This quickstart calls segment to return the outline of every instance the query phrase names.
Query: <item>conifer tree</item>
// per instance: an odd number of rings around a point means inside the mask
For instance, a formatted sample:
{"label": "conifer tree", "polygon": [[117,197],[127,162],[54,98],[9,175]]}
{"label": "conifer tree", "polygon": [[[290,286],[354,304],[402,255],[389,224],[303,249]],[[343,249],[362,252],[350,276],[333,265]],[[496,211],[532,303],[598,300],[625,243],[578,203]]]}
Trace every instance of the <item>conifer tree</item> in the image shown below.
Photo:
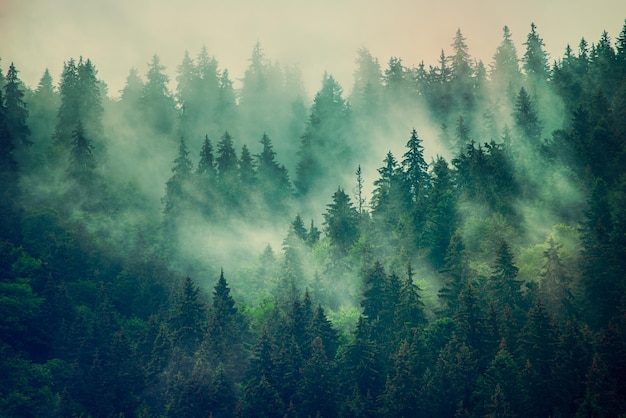
{"label": "conifer tree", "polygon": [[531,145],[537,146],[541,138],[542,130],[538,115],[533,102],[526,90],[522,87],[519,92],[516,99],[514,112],[513,114],[516,126],[520,133],[525,138],[531,141]]}
{"label": "conifer tree", "polygon": [[374,183],[375,187],[372,198],[372,216],[375,221],[378,218],[386,230],[393,229],[399,218],[408,208],[407,195],[402,183],[403,174],[401,169],[392,153],[388,152],[384,161],[384,166],[378,169],[380,176]]}
{"label": "conifer tree", "polygon": [[232,206],[238,201],[240,188],[238,168],[238,159],[234,147],[231,135],[226,130],[217,145],[217,150],[216,165],[218,176],[218,184],[220,193],[227,204]]}
{"label": "conifer tree", "polygon": [[271,140],[265,133],[260,140],[263,147],[261,153],[255,155],[255,159],[259,189],[263,191],[264,200],[271,213],[280,213],[284,210],[288,199],[292,193],[292,188],[286,168],[276,160],[276,155]]}
{"label": "conifer tree", "polygon": [[173,132],[175,120],[175,113],[174,100],[167,86],[170,78],[164,74],[165,66],[162,65],[159,57],[155,54],[150,62],[146,75],[146,79],[140,101],[140,108],[145,119],[144,123],[150,128],[167,135]]}
{"label": "conifer tree", "polygon": [[413,272],[410,262],[407,267],[406,277],[399,290],[399,298],[395,310],[395,320],[402,334],[402,338],[409,338],[411,331],[415,331],[426,324],[426,317],[424,311],[424,304],[421,298],[419,287],[414,283]]}
{"label": "conifer tree", "polygon": [[403,157],[401,164],[404,170],[403,176],[410,199],[411,203],[418,206],[425,202],[426,195],[430,187],[430,179],[428,173],[428,165],[424,158],[424,149],[422,143],[422,139],[418,137],[417,130],[413,129],[409,140],[406,145],[407,150]]}
{"label": "conifer tree", "polygon": [[77,69],[78,81],[79,107],[78,106],[80,120],[83,124],[85,131],[99,147],[103,147],[102,138],[104,131],[102,119],[104,112],[99,82],[97,78],[97,71],[90,59],[84,61],[80,58]]}
{"label": "conifer tree", "polygon": [[72,139],[72,133],[76,128],[77,123],[80,119],[80,104],[79,91],[78,70],[74,59],[71,59],[65,63],[61,77],[59,89],[60,99],[60,104],[57,116],[57,123],[54,135],[56,144],[65,149],[69,149]]}
{"label": "conifer tree", "polygon": [[250,193],[254,189],[257,184],[257,179],[255,163],[251,154],[247,146],[243,144],[238,164],[239,168],[239,179],[242,189],[245,193]]}
{"label": "conifer tree", "polygon": [[[296,170],[295,184],[299,195],[306,195],[319,180],[322,175],[332,178],[340,168],[330,162],[339,161],[350,162],[354,152],[347,140],[347,136],[350,118],[350,109],[343,96],[343,89],[332,75],[325,74],[322,83],[322,87],[315,96],[298,154],[299,158]],[[333,160],[329,161],[326,150],[333,148]]]}
{"label": "conifer tree", "polygon": [[472,77],[474,72],[465,38],[462,34],[460,29],[457,29],[454,40],[452,44],[453,54],[450,58],[451,88],[453,96],[459,100],[459,104],[461,108],[469,111],[473,108],[474,102],[473,82]]}
{"label": "conifer tree", "polygon": [[119,92],[121,93],[120,98],[121,101],[127,109],[135,109],[139,105],[142,95],[144,89],[144,85],[142,81],[136,68],[132,67],[130,70],[125,83],[124,88]]}
{"label": "conifer tree", "polygon": [[207,310],[205,305],[200,298],[200,289],[190,277],[186,277],[183,281],[180,289],[174,297],[172,308],[168,321],[169,331],[172,335],[173,340],[178,348],[188,355],[193,355],[199,347],[206,329],[207,314]]}
{"label": "conifer tree", "polygon": [[186,211],[190,208],[191,196],[192,164],[188,157],[189,153],[185,142],[181,137],[179,145],[178,152],[172,168],[172,176],[167,180],[165,195],[163,198],[164,231],[166,239],[171,239],[175,236],[178,225]]}
{"label": "conifer tree", "polygon": [[6,80],[4,86],[4,101],[6,122],[8,126],[9,132],[15,142],[21,145],[31,145],[32,143],[28,138],[31,133],[27,123],[29,112],[24,101],[24,92],[21,81],[18,77],[18,71],[12,62],[6,76]]}
{"label": "conifer tree", "polygon": [[87,192],[91,190],[94,185],[95,179],[95,170],[97,166],[96,160],[93,154],[94,146],[90,138],[87,137],[81,121],[79,121],[72,136],[72,146],[70,152],[70,157],[67,172],[68,177],[76,182],[80,188]]}
{"label": "conifer tree", "polygon": [[2,88],[0,91],[0,215],[3,220],[0,224],[0,237],[7,239],[14,239],[19,237],[19,212],[16,205],[20,198],[20,193],[19,180],[20,174],[18,165],[15,158],[15,143],[10,131],[6,108],[4,104]]}
{"label": "conifer tree", "polygon": [[345,255],[349,249],[359,237],[359,223],[358,214],[351,201],[350,197],[340,188],[332,195],[333,202],[327,206],[327,211],[324,215],[324,231],[329,238],[332,244],[339,255]]}
{"label": "conifer tree", "polygon": [[493,62],[490,66],[490,78],[494,86],[495,93],[502,92],[508,93],[505,97],[512,100],[515,92],[519,90],[521,82],[521,74],[519,66],[519,60],[516,48],[513,42],[511,33],[508,26],[503,26],[503,38],[493,57]]}
{"label": "conifer tree", "polygon": [[210,181],[215,181],[217,174],[214,158],[212,144],[207,134],[205,136],[200,153],[200,157],[196,171],[197,175],[205,177]]}
{"label": "conifer tree", "polygon": [[527,36],[527,41],[523,44],[526,48],[522,61],[523,66],[526,76],[530,78],[532,82],[544,82],[548,80],[549,76],[548,56],[545,50],[544,40],[537,33],[535,24],[531,22],[531,30]]}
{"label": "conifer tree", "polygon": [[55,90],[50,72],[46,68],[32,96],[31,104],[29,106],[29,117],[28,122],[32,131],[32,139],[35,146],[41,149],[46,148],[50,143],[54,130],[59,102],[58,92]]}
{"label": "conifer tree", "polygon": [[297,237],[303,241],[305,241],[307,237],[307,231],[303,221],[299,213],[298,213],[295,218],[291,225],[294,232]]}

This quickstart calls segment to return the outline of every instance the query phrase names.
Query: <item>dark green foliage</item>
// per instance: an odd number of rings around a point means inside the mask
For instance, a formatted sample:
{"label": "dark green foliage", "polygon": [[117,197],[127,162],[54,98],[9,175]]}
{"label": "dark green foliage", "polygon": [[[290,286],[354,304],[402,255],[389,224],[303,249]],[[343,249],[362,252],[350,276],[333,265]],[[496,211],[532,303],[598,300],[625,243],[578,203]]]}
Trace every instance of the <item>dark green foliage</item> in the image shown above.
{"label": "dark green foliage", "polygon": [[344,255],[359,237],[359,223],[358,214],[351,201],[350,197],[340,188],[332,195],[333,202],[327,206],[327,211],[324,215],[324,231],[340,255]]}
{"label": "dark green foliage", "polygon": [[148,65],[149,67],[139,104],[145,124],[156,132],[168,135],[173,132],[175,118],[174,107],[174,101],[167,85],[169,81],[169,77],[164,74],[165,66],[162,65],[158,56],[154,55],[151,61]]}
{"label": "dark green foliage", "polygon": [[207,320],[207,310],[205,305],[200,298],[200,290],[195,284],[191,278],[187,277],[184,280],[180,289],[174,297],[175,298],[172,304],[172,309],[169,315],[168,324],[172,337],[176,342],[177,346],[184,350],[189,355],[193,354],[200,344],[205,333]]}
{"label": "dark green foliage", "polygon": [[5,109],[9,133],[14,140],[21,145],[31,145],[32,143],[28,138],[31,133],[30,129],[26,124],[29,114],[29,112],[24,101],[24,91],[21,82],[18,77],[18,71],[12,62],[6,76],[4,87],[4,95]]}
{"label": "dark green foliage", "polygon": [[[377,59],[361,49],[350,104],[335,79],[326,74],[309,110],[296,72],[271,63],[257,43],[237,96],[228,74],[204,48],[195,59],[186,53],[178,70],[176,96],[169,92],[168,77],[157,56],[151,61],[145,83],[132,69],[119,100],[106,98],[106,86],[88,58],[65,62],[57,93],[47,70],[34,92],[22,83],[13,64],[0,80],[0,402],[1,416],[219,416],[336,417],[525,416],[623,416],[626,412],[626,188],[624,135],[626,131],[626,28],[614,41],[606,32],[593,44],[582,39],[576,51],[568,46],[549,71],[544,45],[533,24],[525,46],[522,77],[512,36],[507,27],[489,70],[470,56],[464,36],[457,30],[449,57],[443,50],[436,66],[406,67],[398,56],[390,59],[383,75]],[[377,174],[370,166],[381,144],[398,145],[397,129],[405,129],[417,113],[443,130],[433,147],[413,129],[400,162],[389,152]],[[295,199],[287,167],[278,162],[278,149],[295,177]],[[232,288],[223,273],[210,279],[220,264],[228,267]],[[448,161],[428,153],[444,148],[452,152]],[[287,230],[280,253],[264,241],[274,243]],[[355,190],[343,188],[357,166]],[[335,192],[329,205],[319,197]],[[166,162],[176,153],[170,174]],[[459,147],[452,149],[454,127]],[[315,225],[322,217],[324,235]]]}
{"label": "dark green foliage", "polygon": [[520,90],[515,103],[514,117],[517,128],[522,136],[522,140],[530,141],[530,146],[536,146],[541,136],[542,131],[537,112],[531,99],[526,90],[522,87]]}
{"label": "dark green foliage", "polygon": [[351,114],[350,109],[343,96],[343,89],[331,75],[325,74],[320,91],[315,96],[308,120],[298,153],[299,158],[296,170],[294,183],[299,194],[304,196],[319,182],[322,175],[331,177],[343,171],[336,166],[327,164],[331,161],[326,156],[327,149],[333,149],[333,161],[342,161],[344,165],[348,165],[353,159],[355,150],[348,140],[348,126]]}
{"label": "dark green foliage", "polygon": [[292,193],[292,188],[286,168],[278,163],[276,159],[276,153],[273,148],[272,142],[268,136],[264,134],[260,141],[263,147],[261,153],[255,155],[256,171],[258,186],[258,190],[262,190],[262,198],[270,212],[274,214],[279,214],[284,212],[286,208],[286,204]]}
{"label": "dark green foliage", "polygon": [[526,48],[522,61],[524,71],[527,77],[536,82],[547,81],[549,76],[548,58],[544,48],[544,43],[542,38],[538,34],[536,30],[536,26],[533,22],[531,25],[531,30],[527,36],[527,40],[524,44]]}
{"label": "dark green foliage", "polygon": [[94,154],[94,146],[91,140],[87,137],[81,121],[79,120],[75,130],[72,134],[72,141],[70,153],[70,158],[67,171],[68,177],[76,182],[81,188],[88,189],[94,185],[95,170],[97,166],[96,160]]}
{"label": "dark green foliage", "polygon": [[508,27],[504,25],[503,30],[503,38],[493,57],[493,63],[490,70],[490,77],[497,91],[508,94],[503,96],[506,98],[511,97],[512,93],[518,91],[521,80],[521,75],[519,67],[519,61],[517,51],[510,31]]}

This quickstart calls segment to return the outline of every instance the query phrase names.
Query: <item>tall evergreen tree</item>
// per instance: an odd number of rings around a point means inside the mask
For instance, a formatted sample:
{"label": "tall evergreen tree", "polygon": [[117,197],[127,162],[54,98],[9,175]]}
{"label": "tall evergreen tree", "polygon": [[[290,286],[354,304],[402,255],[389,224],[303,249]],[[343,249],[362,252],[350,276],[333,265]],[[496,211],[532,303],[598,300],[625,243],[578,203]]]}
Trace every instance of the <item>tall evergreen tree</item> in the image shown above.
{"label": "tall evergreen tree", "polygon": [[176,230],[183,218],[186,211],[190,208],[191,194],[192,164],[188,157],[189,153],[185,141],[181,138],[179,145],[178,154],[173,163],[172,172],[172,176],[167,180],[165,195],[163,199],[164,208],[163,212],[164,220],[164,232],[167,240],[173,239],[176,235]]}
{"label": "tall evergreen tree", "polygon": [[359,237],[359,219],[358,214],[351,201],[350,197],[340,188],[332,195],[333,202],[327,206],[327,211],[324,215],[324,231],[329,238],[332,244],[339,255],[345,255],[349,249]]}
{"label": "tall evergreen tree", "polygon": [[474,101],[473,82],[472,78],[474,71],[472,67],[471,60],[465,38],[462,34],[460,29],[457,29],[452,45],[453,54],[450,58],[451,84],[452,93],[459,101],[458,105],[463,109],[469,110],[473,109]]}
{"label": "tall evergreen tree", "polygon": [[451,239],[445,255],[445,263],[440,272],[443,281],[442,286],[438,293],[439,298],[444,305],[444,312],[452,315],[457,308],[457,303],[460,293],[468,285],[470,278],[470,271],[465,252],[465,247],[461,235],[456,233]]}
{"label": "tall evergreen tree", "polygon": [[[341,168],[354,158],[354,152],[347,140],[348,128],[350,117],[350,109],[343,96],[343,90],[332,75],[325,74],[323,79],[321,88],[314,98],[305,132],[301,139],[301,145],[298,153],[299,159],[296,169],[295,185],[299,194],[305,195],[319,182],[322,176],[330,178],[342,172]],[[327,153],[328,149],[333,149],[333,158],[329,159]],[[344,161],[341,165],[334,164],[335,161]]]}
{"label": "tall evergreen tree", "polygon": [[513,114],[516,126],[522,136],[528,140],[536,147],[541,138],[542,130],[538,115],[533,102],[531,98],[524,88],[522,87],[518,93]]}
{"label": "tall evergreen tree", "polygon": [[90,138],[87,137],[81,121],[79,121],[73,134],[72,145],[70,152],[70,158],[67,171],[68,177],[76,182],[78,186],[86,192],[94,191],[93,188],[95,185],[95,170],[97,166],[96,160],[93,152],[94,146]]}
{"label": "tall evergreen tree", "polygon": [[59,92],[61,100],[57,116],[57,123],[54,135],[55,139],[55,143],[65,149],[69,149],[72,139],[72,133],[76,128],[77,124],[80,119],[80,108],[78,70],[74,59],[71,59],[65,63],[61,77],[59,88]]}
{"label": "tall evergreen tree", "polygon": [[186,277],[182,282],[180,288],[175,295],[168,321],[169,328],[176,345],[185,353],[192,356],[199,347],[206,329],[207,315],[207,309],[200,296],[200,289],[190,277]]}
{"label": "tall evergreen tree", "polygon": [[20,174],[18,165],[15,158],[15,143],[10,131],[6,108],[4,104],[2,88],[0,90],[0,215],[3,220],[0,224],[0,238],[19,241],[19,212],[16,205],[20,198],[19,178]]}
{"label": "tall evergreen tree", "polygon": [[521,82],[521,74],[519,66],[519,60],[516,48],[512,39],[512,35],[508,27],[504,25],[503,32],[503,38],[493,57],[493,62],[490,66],[490,78],[494,86],[495,93],[502,92],[508,93],[506,97],[512,99],[514,94],[519,90]]}
{"label": "tall evergreen tree", "polygon": [[522,66],[527,77],[529,77],[532,82],[544,82],[548,80],[549,76],[548,55],[545,49],[544,41],[539,35],[536,30],[536,25],[531,22],[531,30],[527,36],[527,41],[523,44],[526,47],[524,55],[522,59]]}
{"label": "tall evergreen tree", "polygon": [[6,121],[10,134],[16,142],[23,146],[33,144],[28,138],[31,133],[27,123],[29,112],[24,101],[24,92],[22,84],[18,76],[18,71],[12,62],[7,73],[4,88],[5,93],[4,97]]}
{"label": "tall evergreen tree", "polygon": [[89,58],[85,61],[81,58],[79,61],[77,69],[78,81],[79,107],[78,106],[80,120],[83,124],[86,133],[91,136],[93,141],[98,144],[99,148],[103,148],[102,138],[104,131],[102,118],[104,111],[102,101],[102,93],[100,89],[100,84],[97,78],[97,70]]}
{"label": "tall evergreen tree", "polygon": [[228,204],[232,205],[237,202],[240,186],[238,172],[238,160],[231,135],[226,130],[217,145],[217,149],[216,166],[218,174],[218,184],[220,193]]}
{"label": "tall evergreen tree", "polygon": [[256,162],[259,190],[263,190],[263,194],[266,205],[272,213],[281,213],[285,208],[285,204],[292,193],[292,188],[286,168],[276,160],[276,153],[269,137],[265,133],[260,140],[263,147],[261,153],[255,155],[255,162]]}
{"label": "tall evergreen tree", "polygon": [[410,201],[415,205],[419,205],[425,202],[426,195],[430,187],[430,178],[428,174],[428,165],[424,158],[424,149],[422,143],[422,139],[418,137],[417,130],[413,129],[409,140],[406,145],[407,150],[403,157],[401,164],[404,170],[403,177],[410,197]]}
{"label": "tall evergreen tree", "polygon": [[144,117],[144,122],[150,128],[155,130],[160,133],[167,135],[172,134],[175,123],[175,111],[174,100],[168,88],[169,77],[164,74],[165,66],[162,65],[159,57],[155,54],[150,62],[146,77],[146,81],[140,101],[140,108]]}
{"label": "tall evergreen tree", "polygon": [[29,115],[28,124],[31,126],[33,142],[35,146],[42,149],[47,147],[50,143],[54,130],[57,112],[59,104],[59,96],[53,85],[53,80],[47,68],[43,74],[36,89],[33,93],[31,103],[29,107]]}

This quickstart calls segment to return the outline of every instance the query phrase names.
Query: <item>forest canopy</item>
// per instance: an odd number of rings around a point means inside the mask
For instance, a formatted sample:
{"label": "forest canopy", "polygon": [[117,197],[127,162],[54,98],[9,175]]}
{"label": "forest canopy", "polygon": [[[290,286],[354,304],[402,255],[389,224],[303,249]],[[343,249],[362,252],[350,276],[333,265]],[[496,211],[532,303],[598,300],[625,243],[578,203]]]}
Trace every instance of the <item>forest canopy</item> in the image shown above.
{"label": "forest canopy", "polygon": [[474,60],[460,28],[434,65],[405,66],[399,56],[382,63],[366,49],[356,51],[354,78],[349,95],[330,72],[322,75],[319,90],[308,99],[297,69],[272,62],[257,42],[239,86],[207,48],[185,53],[177,68],[166,68],[154,54],[143,69],[130,68],[123,91],[114,100],[89,57],[67,57],[58,81],[45,69],[37,86],[26,86],[13,62],[0,62],[0,417],[115,416],[316,417],[503,417],[626,416],[626,26],[614,39],[606,31],[594,42],[583,39],[550,61],[539,29],[533,22],[519,52],[506,26],[490,63]]}

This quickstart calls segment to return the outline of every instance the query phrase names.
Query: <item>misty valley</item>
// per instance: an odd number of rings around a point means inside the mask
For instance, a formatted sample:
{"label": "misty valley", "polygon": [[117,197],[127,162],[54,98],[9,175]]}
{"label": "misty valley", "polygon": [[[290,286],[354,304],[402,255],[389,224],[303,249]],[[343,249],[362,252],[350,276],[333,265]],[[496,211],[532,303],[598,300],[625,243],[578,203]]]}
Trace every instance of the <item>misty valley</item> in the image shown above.
{"label": "misty valley", "polygon": [[207,49],[184,53],[177,68],[166,68],[155,54],[142,69],[130,68],[123,90],[112,93],[89,57],[68,57],[57,81],[46,68],[37,87],[21,82],[17,65],[1,58],[0,87],[0,417],[626,417],[626,26],[614,39],[605,31],[593,42],[582,39],[557,58],[549,58],[539,28],[532,23],[519,52],[507,26],[490,63],[473,59],[460,28],[431,65],[406,66],[399,56],[382,63],[365,48],[356,51],[353,82],[348,94],[331,73],[320,74],[320,87],[310,98],[297,67],[273,62],[258,42],[253,46],[245,74],[231,75]]}

